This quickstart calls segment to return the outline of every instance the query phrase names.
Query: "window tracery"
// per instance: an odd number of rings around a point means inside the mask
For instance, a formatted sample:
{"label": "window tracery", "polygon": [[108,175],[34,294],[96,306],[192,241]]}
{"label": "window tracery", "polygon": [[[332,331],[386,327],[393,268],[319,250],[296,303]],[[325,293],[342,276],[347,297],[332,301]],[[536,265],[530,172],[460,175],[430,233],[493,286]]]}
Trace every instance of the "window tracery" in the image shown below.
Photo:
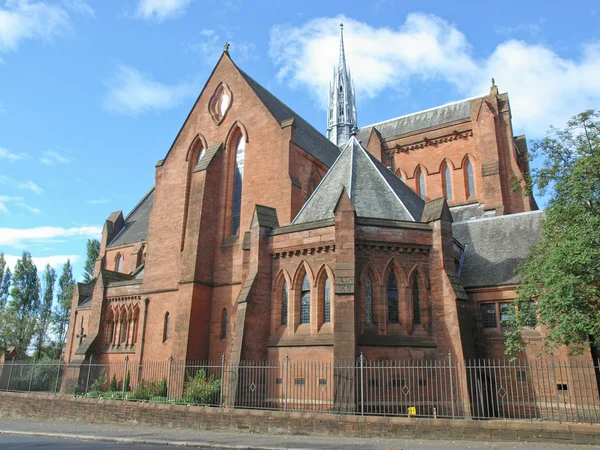
{"label": "window tracery", "polygon": [[231,106],[232,102],[232,93],[227,84],[223,82],[219,84],[209,102],[209,110],[212,117],[214,121],[218,124],[222,122]]}
{"label": "window tracery", "polygon": [[245,145],[246,143],[244,135],[240,133],[239,139],[237,143],[235,157],[233,181],[233,191],[231,211],[231,223],[230,234],[234,235],[239,234],[241,210],[242,190],[244,166],[245,154]]}

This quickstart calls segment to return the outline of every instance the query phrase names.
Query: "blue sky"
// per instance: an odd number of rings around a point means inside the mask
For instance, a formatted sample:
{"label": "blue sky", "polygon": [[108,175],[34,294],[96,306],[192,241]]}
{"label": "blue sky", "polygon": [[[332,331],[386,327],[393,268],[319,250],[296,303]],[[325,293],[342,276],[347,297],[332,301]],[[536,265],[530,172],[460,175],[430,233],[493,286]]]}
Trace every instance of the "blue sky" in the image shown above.
{"label": "blue sky", "polygon": [[0,248],[12,264],[24,249],[31,251],[40,270],[47,261],[58,268],[68,256],[74,261],[76,275],[80,279],[87,237],[99,237],[102,224],[110,212],[121,209],[126,214],[153,184],[155,162],[164,157],[227,41],[231,43],[230,54],[241,67],[315,126],[324,132],[326,90],[338,50],[339,22],[345,23],[346,50],[357,91],[358,121],[361,126],[487,92],[493,75],[500,90],[510,95],[515,133],[527,133],[529,140],[541,137],[551,124],[562,126],[568,117],[600,103],[600,12],[596,1],[566,2],[504,1],[467,2],[337,1],[147,0],[0,0]]}

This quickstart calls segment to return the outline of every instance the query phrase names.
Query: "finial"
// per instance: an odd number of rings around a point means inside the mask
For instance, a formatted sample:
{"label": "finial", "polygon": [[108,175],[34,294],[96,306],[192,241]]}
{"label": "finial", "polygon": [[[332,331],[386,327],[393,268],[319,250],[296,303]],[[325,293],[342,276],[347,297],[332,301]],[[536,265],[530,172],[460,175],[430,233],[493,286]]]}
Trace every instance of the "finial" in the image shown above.
{"label": "finial", "polygon": [[356,136],[358,132],[358,128],[355,126],[354,125],[351,129],[350,134],[352,136]]}
{"label": "finial", "polygon": [[492,87],[497,87],[495,83],[495,80],[492,76],[491,80],[492,84]]}
{"label": "finial", "polygon": [[227,53],[228,53],[228,52],[230,45],[227,41],[224,46],[224,52]]}
{"label": "finial", "polygon": [[340,23],[340,29],[343,30],[343,25],[344,27],[343,23]]}

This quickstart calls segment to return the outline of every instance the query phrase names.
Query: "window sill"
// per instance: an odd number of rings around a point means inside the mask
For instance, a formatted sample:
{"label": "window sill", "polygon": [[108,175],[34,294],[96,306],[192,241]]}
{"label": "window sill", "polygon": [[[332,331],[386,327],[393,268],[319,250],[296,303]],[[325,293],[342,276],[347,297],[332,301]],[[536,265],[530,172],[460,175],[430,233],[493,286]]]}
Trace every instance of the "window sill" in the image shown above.
{"label": "window sill", "polygon": [[104,353],[111,354],[131,354],[136,352],[135,344],[131,346],[114,346],[104,347]]}

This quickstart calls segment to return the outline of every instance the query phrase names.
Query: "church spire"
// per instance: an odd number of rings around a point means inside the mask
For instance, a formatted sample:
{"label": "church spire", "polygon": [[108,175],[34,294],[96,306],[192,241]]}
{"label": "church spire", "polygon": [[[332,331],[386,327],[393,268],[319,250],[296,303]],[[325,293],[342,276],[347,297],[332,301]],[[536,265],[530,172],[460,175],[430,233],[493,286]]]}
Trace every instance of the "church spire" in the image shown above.
{"label": "church spire", "polygon": [[334,65],[333,79],[330,85],[329,94],[329,100],[327,122],[327,137],[334,143],[339,146],[345,144],[350,138],[352,130],[357,127],[355,100],[354,91],[354,84],[347,66],[345,54],[343,32],[343,24],[340,24],[340,47],[339,60],[337,68]]}

